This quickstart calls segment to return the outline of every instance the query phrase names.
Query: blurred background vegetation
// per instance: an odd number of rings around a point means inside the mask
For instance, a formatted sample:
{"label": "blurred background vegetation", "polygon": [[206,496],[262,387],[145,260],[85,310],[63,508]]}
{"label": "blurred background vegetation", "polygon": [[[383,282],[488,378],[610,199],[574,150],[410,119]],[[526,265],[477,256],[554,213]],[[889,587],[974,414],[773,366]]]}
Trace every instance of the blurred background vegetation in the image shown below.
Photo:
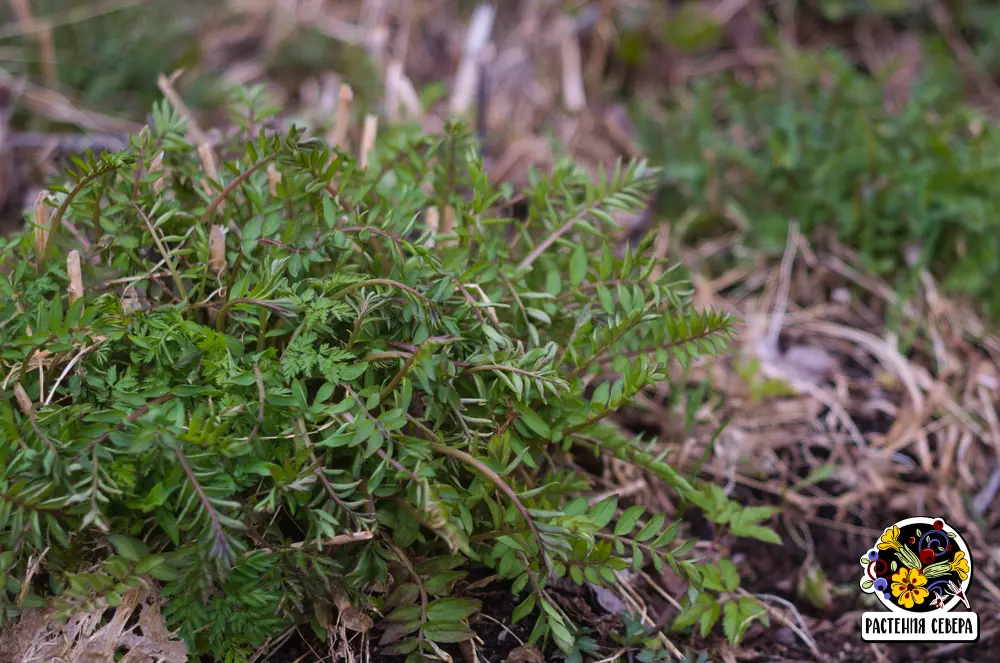
{"label": "blurred background vegetation", "polygon": [[[501,2],[496,31],[513,30],[526,10],[551,18],[553,10],[569,18],[582,48],[588,97],[600,103],[623,102],[638,126],[637,143],[666,167],[661,211],[684,222],[684,231],[702,239],[744,225],[749,245],[773,251],[782,247],[788,217],[796,218],[807,233],[825,225],[859,251],[869,267],[905,289],[914,267],[929,267],[950,291],[977,298],[990,316],[1000,315],[1000,299],[989,286],[998,275],[997,202],[991,186],[997,173],[995,126],[979,114],[1000,100],[1000,5],[986,1],[878,0],[822,0],[629,2]],[[6,93],[4,121],[15,132],[58,132],[139,126],[159,92],[157,76],[185,69],[178,87],[191,110],[216,120],[228,84],[264,81],[298,105],[317,102],[302,98],[303,85],[332,74],[352,85],[362,110],[377,110],[383,87],[379,62],[379,15],[392,31],[434,13],[435,22],[408,30],[422,61],[404,64],[421,86],[450,83],[473,2],[416,2],[404,11],[391,2],[79,0],[10,0],[0,13],[0,83]],[[84,113],[114,116],[124,122],[73,122],[73,107]],[[24,80],[54,95],[32,103],[18,87]],[[36,148],[40,136],[12,143]]]}

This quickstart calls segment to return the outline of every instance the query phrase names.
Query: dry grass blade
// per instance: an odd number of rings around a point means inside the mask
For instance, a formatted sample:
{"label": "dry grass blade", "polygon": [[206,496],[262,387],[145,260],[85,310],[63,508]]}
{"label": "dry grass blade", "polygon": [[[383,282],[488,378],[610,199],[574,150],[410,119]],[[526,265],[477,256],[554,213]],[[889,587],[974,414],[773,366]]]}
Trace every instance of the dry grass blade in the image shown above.
{"label": "dry grass blade", "polygon": [[462,59],[456,76],[450,103],[450,112],[454,115],[464,115],[470,108],[477,90],[481,55],[490,39],[497,8],[491,4],[479,4],[474,12],[470,21],[463,49]]}
{"label": "dry grass blade", "polygon": [[562,87],[563,101],[567,110],[574,113],[582,111],[586,106],[586,98],[584,88],[581,51],[574,23],[567,17],[559,28],[562,35],[560,47],[562,70]]}
{"label": "dry grass blade", "polygon": [[84,290],[81,267],[81,256],[79,251],[74,249],[67,255],[67,272],[69,280],[69,299],[71,304],[84,297]]}
{"label": "dry grass blade", "polygon": [[69,124],[85,130],[103,133],[136,133],[141,129],[141,125],[81,107],[66,96],[48,88],[16,78],[0,69],[0,87],[11,91],[22,90],[22,96],[27,108],[41,116],[55,122]]}
{"label": "dry grass blade", "polygon": [[346,84],[342,84],[339,90],[337,112],[334,123],[328,138],[329,144],[343,150],[347,150],[347,136],[350,123],[350,115],[353,98],[353,92],[350,86]]}
{"label": "dry grass blade", "polygon": [[226,249],[225,234],[223,227],[220,225],[213,225],[210,232],[209,241],[209,266],[216,275],[221,275],[226,266],[226,257],[225,253]]}
{"label": "dry grass blade", "polygon": [[56,71],[56,58],[51,25],[48,21],[36,21],[28,0],[9,0],[12,8],[18,19],[24,34],[32,34],[36,35],[44,70],[44,76],[48,87],[54,87],[58,81]]}
{"label": "dry grass blade", "polygon": [[41,191],[37,197],[34,206],[34,215],[32,221],[34,228],[34,237],[35,251],[40,261],[45,254],[49,239],[51,214],[51,209],[46,203],[48,196],[47,191]]}
{"label": "dry grass blade", "polygon": [[187,118],[189,135],[192,142],[197,145],[208,145],[210,141],[193,116],[190,110],[174,87],[174,83],[183,74],[183,70],[176,70],[169,77],[160,73],[157,83],[160,90],[174,108],[183,116]]}
{"label": "dry grass blade", "polygon": [[42,32],[50,31],[54,28],[78,23],[143,4],[148,0],[109,0],[105,2],[89,3],[85,6],[64,12],[59,18],[47,18],[43,21],[33,21],[29,27],[20,18],[17,22],[0,25],[0,39],[7,39],[22,36],[28,36]]}
{"label": "dry grass blade", "polygon": [[434,247],[439,226],[439,221],[440,215],[437,207],[431,206],[425,212],[425,226],[428,233],[428,237],[425,243],[426,248],[432,248]]}
{"label": "dry grass blade", "polygon": [[378,126],[378,117],[373,114],[367,114],[364,121],[363,130],[359,152],[358,164],[363,169],[368,167],[371,154],[374,150]]}

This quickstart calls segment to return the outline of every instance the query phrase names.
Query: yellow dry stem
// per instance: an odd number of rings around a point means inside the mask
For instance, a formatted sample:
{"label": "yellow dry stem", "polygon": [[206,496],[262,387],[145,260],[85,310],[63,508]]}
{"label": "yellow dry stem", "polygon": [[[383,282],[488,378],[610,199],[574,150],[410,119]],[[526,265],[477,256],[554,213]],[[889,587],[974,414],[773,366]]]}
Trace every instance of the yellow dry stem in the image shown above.
{"label": "yellow dry stem", "polygon": [[209,242],[209,266],[212,271],[218,275],[222,273],[226,267],[225,242],[225,234],[222,225],[214,225],[210,231]]}
{"label": "yellow dry stem", "polygon": [[73,249],[67,257],[67,271],[69,279],[69,298],[71,304],[84,296],[84,288],[82,279],[81,260],[81,256],[79,250]]}

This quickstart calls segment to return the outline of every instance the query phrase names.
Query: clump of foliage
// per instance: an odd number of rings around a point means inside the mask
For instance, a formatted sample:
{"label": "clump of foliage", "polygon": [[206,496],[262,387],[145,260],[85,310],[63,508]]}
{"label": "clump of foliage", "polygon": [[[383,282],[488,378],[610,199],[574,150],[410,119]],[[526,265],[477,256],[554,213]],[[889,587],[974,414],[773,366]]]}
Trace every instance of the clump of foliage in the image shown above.
{"label": "clump of foliage", "polygon": [[[474,637],[469,621],[481,604],[463,592],[469,572],[480,567],[505,580],[520,600],[512,619],[534,618],[532,641],[580,656],[579,632],[549,591],[554,582],[613,584],[623,568],[668,564],[691,582],[677,626],[709,633],[719,620],[732,640],[764,612],[754,600],[737,596],[739,577],[733,564],[696,554],[677,523],[635,505],[620,511],[615,497],[588,504],[588,477],[578,469],[590,457],[618,457],[662,479],[685,504],[699,505],[721,530],[776,542],[764,522],[774,510],[735,505],[717,486],[690,480],[605,419],[665,376],[664,364],[718,351],[731,331],[723,313],[691,311],[687,287],[651,255],[652,237],[618,252],[612,213],[639,209],[657,180],[643,162],[620,166],[596,183],[570,161],[533,180],[520,194],[489,183],[471,136],[456,125],[435,137],[404,127],[385,132],[368,166],[297,131],[275,134],[258,130],[269,111],[258,90],[249,90],[233,105],[244,132],[217,151],[225,163],[218,181],[207,177],[198,149],[185,138],[185,120],[164,103],[155,106],[154,121],[117,154],[85,155],[25,233],[0,246],[0,567],[8,581],[0,596],[0,612],[6,620],[47,601],[65,616],[82,607],[114,605],[138,583],[159,583],[165,618],[194,651],[237,662],[294,623],[326,633],[337,610],[359,610],[381,628],[379,646],[417,660],[442,658],[442,646]],[[83,284],[73,282],[73,251],[82,253]],[[510,218],[515,196],[528,204],[524,218]]]}
{"label": "clump of foliage", "polygon": [[655,161],[662,163],[665,192],[662,198],[670,217],[683,226],[683,233],[704,235],[737,229],[746,233],[745,243],[780,252],[790,219],[796,219],[806,232],[829,227],[843,243],[859,249],[869,268],[885,276],[900,276],[898,286],[905,291],[916,269],[930,268],[951,292],[967,294],[983,302],[993,316],[1000,316],[1000,301],[991,285],[1000,275],[1000,267],[994,258],[1000,248],[1000,200],[991,184],[1000,174],[995,154],[1000,146],[1000,129],[972,108],[955,101],[958,78],[942,61],[931,62],[914,84],[910,98],[898,108],[887,107],[882,81],[858,71],[842,54],[797,52],[769,71],[771,82],[742,83],[731,77],[714,77],[697,82],[689,92],[670,103],[665,113],[641,112],[643,143]]}

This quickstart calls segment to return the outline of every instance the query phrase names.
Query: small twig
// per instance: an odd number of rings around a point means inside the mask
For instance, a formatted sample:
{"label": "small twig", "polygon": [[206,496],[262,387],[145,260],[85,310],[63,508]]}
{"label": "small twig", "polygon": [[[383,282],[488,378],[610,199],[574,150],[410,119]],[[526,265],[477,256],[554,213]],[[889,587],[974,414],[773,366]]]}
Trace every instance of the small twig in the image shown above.
{"label": "small twig", "polygon": [[[23,92],[23,98],[26,106],[31,110],[49,119],[62,123],[71,124],[85,130],[101,132],[114,132],[121,131],[129,133],[136,133],[141,129],[140,125],[96,112],[82,107],[67,97],[55,91],[23,80],[16,79],[7,72],[0,70],[0,88],[12,89],[19,93]],[[4,38],[2,29],[0,29],[0,39]]]}
{"label": "small twig", "polygon": [[[342,534],[318,541],[320,547],[333,547],[353,543],[368,541],[374,538],[372,531],[359,531],[357,532]],[[309,545],[313,545],[313,542],[295,542],[289,546],[294,549],[299,549]]]}
{"label": "small twig", "polygon": [[34,431],[47,446],[54,452],[56,451],[55,444],[44,434],[39,425],[35,416],[33,403],[22,385],[19,383],[14,385],[14,389],[15,399],[23,413],[28,417],[31,426]]}
{"label": "small twig", "polygon": [[323,485],[328,495],[345,513],[359,521],[363,521],[363,518],[350,508],[337,494],[329,480],[324,473],[324,469],[320,463],[314,452],[310,451],[311,459],[316,465],[313,472]]}
{"label": "small twig", "polygon": [[628,651],[628,647],[624,647],[613,653],[608,657],[595,661],[595,663],[613,663],[619,661],[621,656]]}
{"label": "small twig", "polygon": [[25,131],[12,134],[4,142],[4,146],[9,149],[21,149],[30,150],[55,148],[69,152],[82,152],[88,149],[92,149],[98,152],[104,149],[115,151],[124,150],[128,145],[128,134],[117,134],[109,133],[84,135],[56,133],[45,133]]}
{"label": "small twig", "polygon": [[48,396],[44,402],[44,405],[49,405],[54,397],[59,386],[65,377],[78,361],[89,352],[96,348],[101,343],[97,343],[93,345],[85,347],[78,352],[65,367],[51,388]]}
{"label": "small twig", "polygon": [[589,57],[586,68],[587,74],[587,81],[593,84],[598,83],[602,80],[605,67],[607,63],[614,26],[612,15],[615,0],[601,0],[598,10],[599,14],[593,28],[589,51]]}
{"label": "small twig", "polygon": [[84,235],[72,222],[67,219],[63,218],[61,224],[74,238],[81,247],[88,253],[90,252],[91,245],[87,238]]}
{"label": "small twig", "polygon": [[17,603],[18,609],[23,608],[24,602],[31,587],[31,583],[32,579],[37,572],[43,560],[51,548],[48,546],[36,557],[33,555],[29,556],[29,560],[28,567],[21,585]]}
{"label": "small twig", "polygon": [[513,631],[502,622],[484,612],[480,612],[478,616],[496,624],[504,631],[515,639],[521,647],[525,647],[525,642]]}
{"label": "small twig", "polygon": [[749,4],[750,0],[723,0],[713,9],[712,13],[717,22],[721,25],[725,25],[730,21]]}
{"label": "small twig", "polygon": [[[485,307],[487,312],[495,326],[499,327],[500,324],[498,316],[495,310],[495,305],[483,289],[478,283],[469,283],[465,285],[459,284],[460,288],[476,289],[486,306]],[[520,299],[515,293],[515,300],[520,306]],[[510,287],[510,283],[508,279],[504,278],[505,283]],[[474,309],[478,311],[478,306]],[[469,303],[475,303],[473,301]]]}
{"label": "small twig", "polygon": [[389,61],[386,68],[384,101],[387,118],[391,124],[399,121],[399,108],[400,104],[399,83],[403,68],[403,62],[395,57]]}
{"label": "small twig", "polygon": [[637,479],[623,486],[618,486],[588,498],[588,503],[591,507],[609,497],[616,496],[620,498],[630,496],[648,489],[648,483],[643,479]]}
{"label": "small twig", "polygon": [[809,634],[805,623],[801,615],[794,605],[785,599],[771,594],[752,594],[746,590],[740,589],[740,594],[744,596],[771,601],[778,603],[789,609],[795,617],[795,622],[789,619],[779,612],[774,610],[768,611],[792,630],[809,648],[817,660],[824,661],[826,659],[819,650],[814,640]]}
{"label": "small twig", "polygon": [[[477,319],[481,326],[487,323],[480,310],[480,307],[467,288],[457,277],[451,276],[457,287],[470,306]],[[499,322],[497,321],[495,312],[488,308],[488,312],[491,313],[495,323],[499,326]],[[488,299],[483,292],[484,298]],[[493,304],[489,303],[490,307]]]}
{"label": "small twig", "polygon": [[972,501],[972,510],[977,516],[982,517],[993,502],[1000,490],[1000,461],[997,461],[991,474],[981,489],[975,496]]}

